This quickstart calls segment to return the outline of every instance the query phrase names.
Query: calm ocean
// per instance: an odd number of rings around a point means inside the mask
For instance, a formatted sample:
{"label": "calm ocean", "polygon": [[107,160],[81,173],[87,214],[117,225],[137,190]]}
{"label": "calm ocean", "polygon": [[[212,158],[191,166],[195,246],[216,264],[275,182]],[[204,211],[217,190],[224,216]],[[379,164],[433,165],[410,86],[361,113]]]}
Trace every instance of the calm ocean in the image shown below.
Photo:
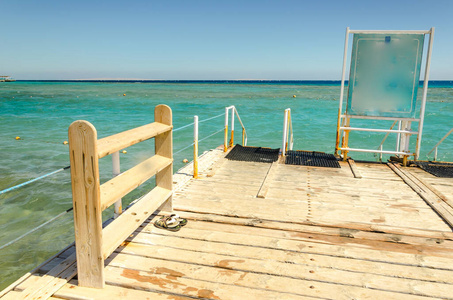
{"label": "calm ocean", "polygon": [[[277,148],[281,146],[284,108],[292,108],[294,135],[294,149],[323,151],[333,153],[335,144],[336,122],[340,89],[339,82],[324,81],[302,82],[231,82],[20,82],[0,83],[0,190],[20,183],[69,165],[68,146],[62,143],[67,140],[67,130],[71,122],[80,119],[89,120],[97,129],[99,138],[152,122],[154,107],[159,104],[167,104],[172,108],[174,129],[193,122],[193,116],[198,114],[200,121],[222,114],[226,106],[235,105],[246,127],[249,146],[259,146]],[[13,191],[0,195],[0,247],[72,206],[70,176],[69,171],[64,171]],[[19,277],[73,241],[72,213],[68,213],[54,222],[0,251],[0,290]],[[426,159],[426,154],[453,126],[453,81],[430,83],[420,159]],[[152,140],[127,149],[127,154],[121,154],[121,167],[126,169],[154,153]],[[382,134],[362,133],[351,137],[350,147],[377,148],[383,138]],[[187,127],[174,133],[174,153],[193,143],[193,127]],[[200,139],[222,129],[224,120],[222,116],[200,124]],[[439,147],[439,160],[453,161],[453,135]],[[200,143],[200,153],[224,143],[221,132]],[[111,178],[111,159],[105,158],[100,161],[101,169],[101,182]],[[192,148],[187,149],[175,155],[175,170],[182,167],[184,158],[191,160]],[[354,159],[376,160],[373,154],[350,153]],[[124,198],[123,206],[136,198],[147,186]],[[395,140],[392,136],[385,145],[383,149],[394,150]],[[392,121],[375,124],[381,128],[389,128]],[[236,141],[240,142],[240,129],[236,121]],[[111,216],[111,212],[106,212],[105,217]]]}

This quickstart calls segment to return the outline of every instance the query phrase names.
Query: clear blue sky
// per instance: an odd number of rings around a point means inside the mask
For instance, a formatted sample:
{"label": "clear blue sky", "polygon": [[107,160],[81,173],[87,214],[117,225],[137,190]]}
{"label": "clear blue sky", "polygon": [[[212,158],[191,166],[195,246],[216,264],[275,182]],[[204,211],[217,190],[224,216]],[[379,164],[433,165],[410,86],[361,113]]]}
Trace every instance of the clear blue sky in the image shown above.
{"label": "clear blue sky", "polygon": [[180,1],[163,0],[117,1],[80,0],[76,1],[48,0],[0,1],[0,18],[2,25],[0,36],[0,75],[11,75],[18,79],[78,79],[101,78],[184,79],[292,79],[296,80],[323,79],[340,79],[341,73],[345,28],[358,29],[426,29],[436,27],[431,73],[431,79],[453,79],[453,1],[421,0],[400,1],[396,0],[363,1],[265,1],[232,0]]}

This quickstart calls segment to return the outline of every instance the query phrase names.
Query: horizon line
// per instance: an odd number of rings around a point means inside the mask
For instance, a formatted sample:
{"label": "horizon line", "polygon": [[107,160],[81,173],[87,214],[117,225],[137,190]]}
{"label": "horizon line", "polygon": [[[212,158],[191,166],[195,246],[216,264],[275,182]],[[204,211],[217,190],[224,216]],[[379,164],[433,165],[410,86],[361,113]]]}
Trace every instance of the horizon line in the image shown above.
{"label": "horizon line", "polygon": [[[32,81],[37,82],[41,81],[66,82],[87,82],[91,81],[98,82],[119,82],[123,81],[128,82],[138,82],[142,81],[147,82],[227,82],[231,81],[240,82],[245,82],[249,81],[254,82],[315,82],[341,82],[341,79],[147,79],[125,78],[94,78],[92,79],[17,79],[14,81]],[[437,82],[442,81],[444,82],[453,81],[453,79],[429,79],[428,82]],[[420,79],[419,82],[424,82],[424,80]],[[345,83],[349,81],[348,79],[345,79]]]}

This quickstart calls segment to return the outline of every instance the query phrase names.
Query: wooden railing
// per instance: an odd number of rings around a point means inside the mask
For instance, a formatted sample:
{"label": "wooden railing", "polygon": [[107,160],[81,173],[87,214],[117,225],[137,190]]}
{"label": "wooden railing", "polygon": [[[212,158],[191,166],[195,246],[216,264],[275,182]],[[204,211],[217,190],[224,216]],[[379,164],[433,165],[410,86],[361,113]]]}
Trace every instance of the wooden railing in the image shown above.
{"label": "wooden railing", "polygon": [[[69,128],[69,140],[74,217],[78,278],[79,285],[85,287],[103,288],[105,284],[104,275],[104,260],[157,209],[168,211],[172,211],[172,175],[173,171],[172,142],[172,111],[167,105],[157,105],[154,112],[155,122],[150,124],[97,140],[97,132],[94,126],[86,121],[74,121]],[[155,138],[155,155],[103,184],[100,186],[98,159],[153,137]],[[103,229],[102,224],[102,211],[149,179],[156,175],[156,187],[147,194],[139,201],[120,215],[111,223]]]}

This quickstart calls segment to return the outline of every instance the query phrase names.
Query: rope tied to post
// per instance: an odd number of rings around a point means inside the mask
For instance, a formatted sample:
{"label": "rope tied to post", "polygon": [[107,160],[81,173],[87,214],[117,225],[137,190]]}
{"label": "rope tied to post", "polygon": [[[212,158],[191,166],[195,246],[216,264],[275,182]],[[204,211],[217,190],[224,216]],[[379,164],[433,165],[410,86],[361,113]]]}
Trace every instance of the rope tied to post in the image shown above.
{"label": "rope tied to post", "polygon": [[70,168],[70,166],[68,166],[63,168],[62,168],[52,172],[46,174],[38,177],[34,179],[24,182],[15,186],[10,187],[0,191],[0,195],[2,194],[16,189],[32,183],[34,182],[45,178],[58,173],[62,171],[66,170]]}

